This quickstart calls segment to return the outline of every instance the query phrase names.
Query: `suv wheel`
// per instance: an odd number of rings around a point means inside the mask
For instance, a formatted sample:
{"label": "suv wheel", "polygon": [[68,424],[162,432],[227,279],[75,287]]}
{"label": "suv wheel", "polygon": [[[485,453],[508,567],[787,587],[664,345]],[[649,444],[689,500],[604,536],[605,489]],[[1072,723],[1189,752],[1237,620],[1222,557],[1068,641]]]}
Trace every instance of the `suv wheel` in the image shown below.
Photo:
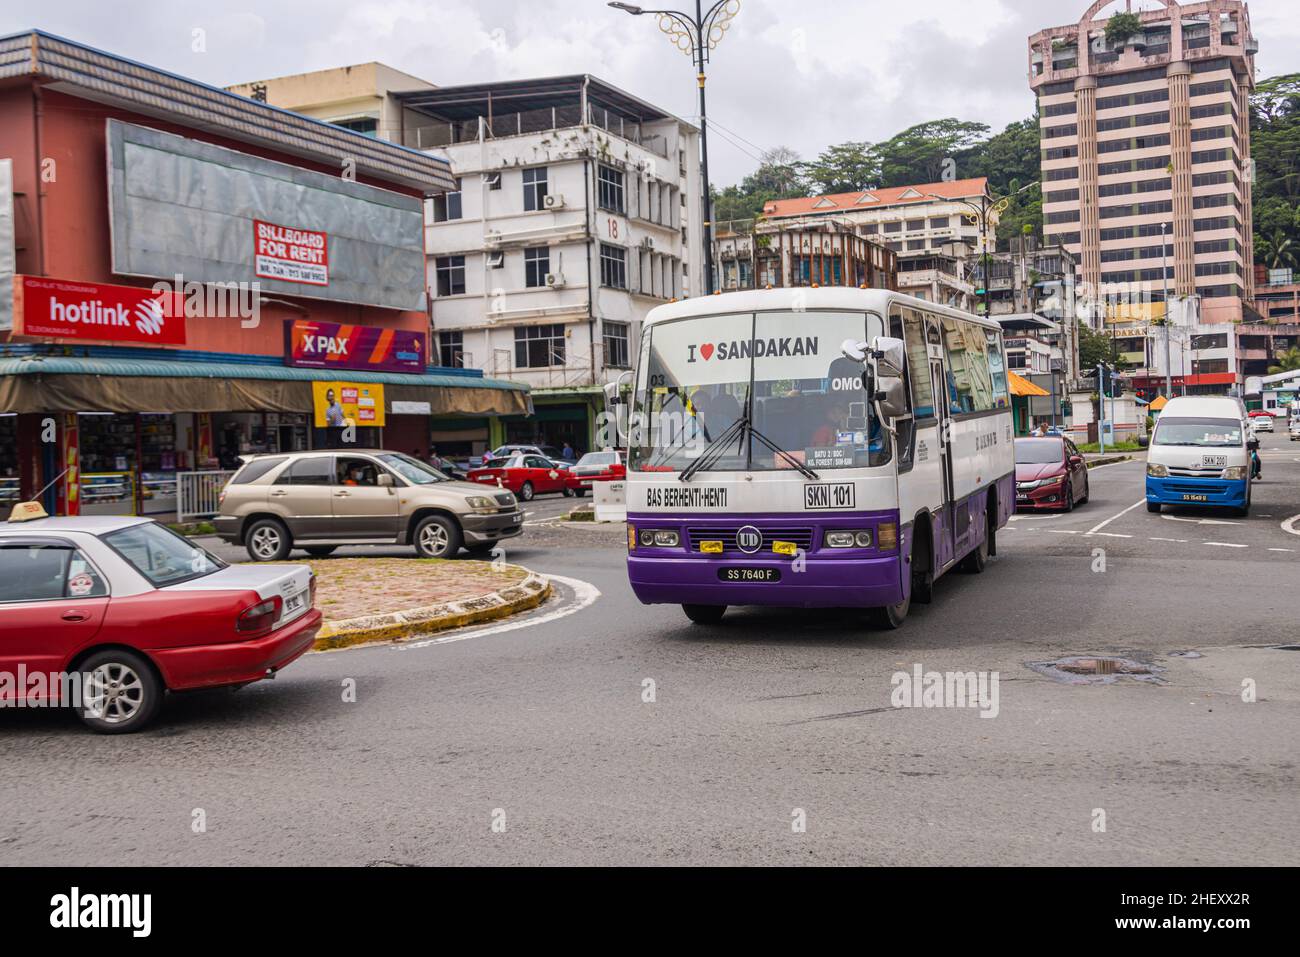
{"label": "suv wheel", "polygon": [[449,518],[438,515],[432,515],[421,520],[416,527],[413,538],[416,551],[422,558],[441,559],[454,557],[461,547],[462,537],[459,526]]}
{"label": "suv wheel", "polygon": [[245,535],[246,549],[253,561],[282,561],[287,557],[292,547],[292,539],[286,527],[277,519],[267,518],[258,520],[250,525]]}
{"label": "suv wheel", "polygon": [[98,733],[117,734],[138,731],[151,721],[161,705],[164,689],[150,663],[138,654],[124,649],[108,649],[93,654],[82,663],[78,670],[84,675],[81,706],[78,713],[84,724]]}

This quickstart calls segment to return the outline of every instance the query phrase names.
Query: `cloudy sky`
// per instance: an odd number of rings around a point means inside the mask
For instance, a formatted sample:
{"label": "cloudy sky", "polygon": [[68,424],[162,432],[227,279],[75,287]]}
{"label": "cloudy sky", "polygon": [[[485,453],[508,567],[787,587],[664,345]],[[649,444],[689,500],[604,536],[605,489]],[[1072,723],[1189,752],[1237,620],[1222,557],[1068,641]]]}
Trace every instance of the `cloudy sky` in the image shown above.
{"label": "cloudy sky", "polygon": [[[652,17],[633,17],[608,8],[602,0],[260,0],[255,4],[203,0],[7,0],[0,9],[0,36],[35,27],[217,85],[377,60],[441,85],[588,72],[691,120],[698,113],[691,63],[660,34]],[[984,122],[996,129],[1033,111],[1027,83],[1027,36],[1040,29],[1079,19],[1089,0],[741,0],[742,8],[712,59],[709,86],[711,178],[720,185],[736,182],[751,170],[761,150],[784,144],[808,159],[833,142],[882,139],[916,122],[949,115]],[[1262,49],[1257,60],[1260,78],[1300,70],[1300,0],[1252,0],[1250,16]],[[202,30],[205,50],[194,50],[195,30]],[[1155,0],[1133,0],[1133,8],[1156,6]]]}

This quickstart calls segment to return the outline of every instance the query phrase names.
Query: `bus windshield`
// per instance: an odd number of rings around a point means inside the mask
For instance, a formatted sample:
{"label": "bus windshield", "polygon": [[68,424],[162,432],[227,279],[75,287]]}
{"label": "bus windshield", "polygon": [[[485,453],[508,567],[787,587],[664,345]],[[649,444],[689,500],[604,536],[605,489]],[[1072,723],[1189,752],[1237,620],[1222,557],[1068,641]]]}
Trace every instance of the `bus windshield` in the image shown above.
{"label": "bus windshield", "polygon": [[[886,465],[890,448],[873,416],[862,381],[863,366],[840,355],[844,340],[867,341],[883,333],[883,322],[874,314],[843,312],[775,312],[698,317],[647,326],[642,343],[630,440],[629,465],[635,471],[681,471],[716,443],[719,447],[712,469],[758,471],[793,470],[798,462],[816,470]],[[735,427],[748,411],[754,436]]]}
{"label": "bus windshield", "polygon": [[1242,447],[1242,422],[1235,419],[1227,419],[1192,417],[1173,418],[1162,417],[1158,420],[1152,445],[1167,446],[1219,447]]}

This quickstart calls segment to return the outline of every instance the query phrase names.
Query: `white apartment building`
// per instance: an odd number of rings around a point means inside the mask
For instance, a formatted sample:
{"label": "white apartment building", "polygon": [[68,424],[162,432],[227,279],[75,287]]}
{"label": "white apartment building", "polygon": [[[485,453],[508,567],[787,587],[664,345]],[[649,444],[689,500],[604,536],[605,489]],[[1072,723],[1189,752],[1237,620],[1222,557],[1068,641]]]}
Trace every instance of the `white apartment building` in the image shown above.
{"label": "white apartment building", "polygon": [[441,365],[480,368],[489,376],[525,381],[532,387],[536,416],[504,421],[504,439],[592,448],[602,385],[632,369],[641,320],[653,306],[702,291],[702,212],[697,128],[592,76],[578,76],[441,88],[400,95],[407,121],[403,141],[448,157],[461,190],[428,201],[426,224],[429,286],[432,298],[433,343]]}
{"label": "white apartment building", "polygon": [[994,252],[999,214],[988,196],[988,185],[985,177],[953,181],[772,201],[765,205],[764,216],[769,220],[832,216],[861,226],[865,236],[898,254],[898,290],[916,297],[973,311],[978,306],[967,258],[971,253]]}

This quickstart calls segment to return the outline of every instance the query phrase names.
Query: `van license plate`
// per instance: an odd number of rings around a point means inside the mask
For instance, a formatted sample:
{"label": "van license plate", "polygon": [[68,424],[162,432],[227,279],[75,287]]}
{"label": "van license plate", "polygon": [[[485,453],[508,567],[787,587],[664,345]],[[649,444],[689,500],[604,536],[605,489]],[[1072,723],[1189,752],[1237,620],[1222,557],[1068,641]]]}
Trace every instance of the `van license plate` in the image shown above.
{"label": "van license plate", "polygon": [[781,571],[777,568],[732,568],[719,568],[718,573],[719,580],[726,582],[751,583],[766,583],[779,582],[781,578]]}
{"label": "van license plate", "polygon": [[1208,502],[1208,496],[1203,494],[1185,494],[1181,497],[1183,501],[1194,502]]}
{"label": "van license plate", "polygon": [[1227,455],[1207,455],[1202,457],[1202,467],[1207,468],[1222,468],[1227,466]]}

